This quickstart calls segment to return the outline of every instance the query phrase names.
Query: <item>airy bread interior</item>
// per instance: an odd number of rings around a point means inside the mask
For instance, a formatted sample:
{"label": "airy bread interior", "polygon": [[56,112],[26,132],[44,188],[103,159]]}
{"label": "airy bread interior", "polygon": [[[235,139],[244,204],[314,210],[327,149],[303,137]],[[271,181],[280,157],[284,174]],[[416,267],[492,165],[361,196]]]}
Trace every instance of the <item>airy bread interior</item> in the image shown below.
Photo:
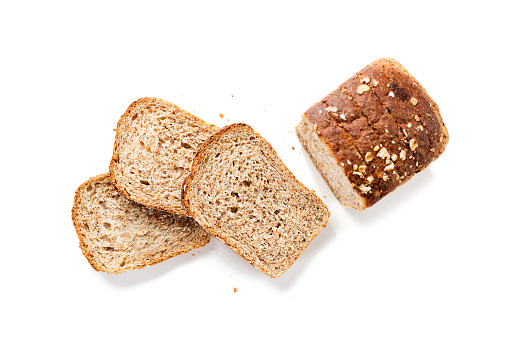
{"label": "airy bread interior", "polygon": [[186,215],[186,211],[181,204],[181,186],[188,173],[194,156],[200,145],[210,136],[220,129],[193,116],[170,102],[154,98],[144,98],[133,103],[121,118],[118,123],[113,157],[110,166],[110,172],[113,183],[127,197],[149,207],[163,210],[168,212]]}
{"label": "airy bread interior", "polygon": [[185,206],[202,226],[206,230],[227,245],[257,268],[272,277],[279,277],[291,266],[303,250],[327,223],[329,216],[327,208],[315,193],[304,187],[285,166],[271,146],[258,134],[245,124],[234,124],[225,128],[213,136],[200,150],[195,159],[189,176],[185,181],[183,188],[183,198]]}
{"label": "airy bread interior", "polygon": [[111,183],[107,173],[90,179],[81,185],[76,192],[75,200],[72,212],[72,217],[82,251],[94,269],[110,273],[118,273],[151,265],[202,246],[209,242],[209,236],[194,219],[148,208],[126,198],[117,191]]}

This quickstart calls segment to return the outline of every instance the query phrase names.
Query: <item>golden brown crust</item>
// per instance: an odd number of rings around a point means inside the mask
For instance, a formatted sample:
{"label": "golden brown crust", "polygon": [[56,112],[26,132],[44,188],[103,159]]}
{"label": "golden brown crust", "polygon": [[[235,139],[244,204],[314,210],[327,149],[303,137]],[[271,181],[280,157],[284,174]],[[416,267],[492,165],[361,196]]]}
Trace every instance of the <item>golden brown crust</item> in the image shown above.
{"label": "golden brown crust", "polygon": [[147,105],[152,104],[170,107],[188,119],[200,125],[205,130],[212,134],[220,130],[217,126],[210,124],[182,109],[176,105],[168,101],[152,97],[146,97],[137,100],[131,104],[120,118],[117,124],[113,153],[109,168],[110,178],[111,181],[117,190],[126,197],[150,208],[164,211],[184,216],[188,216],[187,211],[182,207],[177,206],[170,208],[163,206],[155,200],[146,199],[141,196],[133,194],[125,189],[125,187],[121,184],[117,176],[118,172],[116,169],[119,165],[119,152],[122,132],[128,127],[132,116],[137,114],[137,108],[143,104]]}
{"label": "golden brown crust", "polygon": [[[211,240],[208,236],[199,238],[201,241],[189,242],[186,247],[188,248],[175,251],[163,251],[164,254],[157,257],[152,256],[143,263],[126,266],[122,268],[109,267],[99,262],[92,252],[90,247],[85,238],[85,227],[79,217],[79,208],[83,203],[83,193],[88,185],[108,180],[110,183],[109,173],[106,173],[91,177],[79,186],[75,193],[74,201],[71,214],[74,227],[79,240],[79,245],[83,254],[91,266],[97,271],[116,274],[135,269],[139,269],[150,265],[154,265],[181,254],[183,254],[193,249],[199,248],[207,244]],[[188,217],[184,217],[174,216],[179,220],[183,222],[192,221],[198,227],[197,223]],[[166,212],[157,212],[155,217],[160,214]],[[132,249],[132,251],[136,251],[136,249]]]}
{"label": "golden brown crust", "polygon": [[[287,175],[289,179],[301,188],[305,195],[310,195],[316,199],[324,209],[323,213],[327,216],[324,221],[318,228],[318,231],[308,237],[291,259],[292,260],[286,268],[286,270],[290,267],[310,242],[319,232],[319,230],[325,227],[329,217],[329,212],[326,206],[316,194],[303,185],[285,165],[280,160],[276,155],[276,153],[272,146],[260,135],[254,131],[251,127],[243,123],[237,123],[225,127],[211,137],[201,146],[196,155],[193,162],[190,173],[186,178],[182,187],[182,203],[185,207],[191,216],[195,217],[199,222],[200,218],[200,213],[192,207],[190,200],[190,195],[193,185],[198,184],[196,180],[202,164],[207,161],[208,152],[224,135],[233,130],[240,129],[244,129],[257,138],[266,150],[275,155],[278,159],[269,159],[275,162],[279,169]],[[253,260],[245,250],[236,246],[225,237],[223,237],[220,231],[211,226],[206,222],[200,222],[201,226],[208,232],[222,242],[229,246],[235,252],[241,256],[248,262],[262,272],[273,278],[282,275],[285,271],[275,271],[258,264]]]}
{"label": "golden brown crust", "polygon": [[97,271],[102,271],[101,267],[97,265],[91,254],[91,253],[84,241],[82,232],[83,226],[78,219],[77,214],[77,209],[81,202],[82,197],[81,192],[90,183],[103,180],[108,177],[108,173],[104,174],[100,174],[90,178],[80,185],[75,192],[74,202],[71,213],[74,227],[79,240],[79,245],[82,252],[91,266]]}

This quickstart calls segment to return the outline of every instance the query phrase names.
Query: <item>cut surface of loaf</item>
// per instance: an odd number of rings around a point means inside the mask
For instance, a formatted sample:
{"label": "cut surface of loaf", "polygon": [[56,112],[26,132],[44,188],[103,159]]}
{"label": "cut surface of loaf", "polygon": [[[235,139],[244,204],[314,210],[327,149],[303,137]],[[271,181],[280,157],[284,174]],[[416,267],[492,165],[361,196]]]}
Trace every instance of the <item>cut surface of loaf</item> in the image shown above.
{"label": "cut surface of loaf", "polygon": [[[425,90],[401,64],[390,58],[380,58],[364,68],[306,111],[302,116],[302,121],[296,128],[297,135],[304,148],[334,194],[344,206],[363,210],[373,205],[424,169],[444,151],[449,137],[437,106]],[[345,97],[353,106],[349,107],[340,103],[336,98]],[[350,143],[337,141],[347,139]]]}
{"label": "cut surface of loaf", "polygon": [[201,144],[220,128],[207,123],[185,111],[170,102],[155,98],[142,98],[130,105],[126,112],[120,119],[117,126],[113,154],[109,169],[112,182],[120,192],[130,199],[149,207],[182,215],[187,215],[181,204],[181,186],[190,169],[193,157]]}
{"label": "cut surface of loaf", "polygon": [[107,173],[90,178],[77,189],[72,210],[72,218],[82,252],[95,270],[111,273],[119,273],[155,264],[175,256],[206,245],[209,241],[209,236],[199,225],[196,221],[190,218],[148,208],[126,198],[114,188]]}
{"label": "cut surface of loaf", "polygon": [[328,222],[329,212],[326,206],[315,193],[301,184],[282,162],[270,144],[246,124],[234,124],[224,128],[212,137],[201,147],[194,160],[190,174],[185,180],[182,191],[182,199],[186,208],[205,230],[224,243],[258,269],[271,277],[278,277],[286,272],[310,242]]}

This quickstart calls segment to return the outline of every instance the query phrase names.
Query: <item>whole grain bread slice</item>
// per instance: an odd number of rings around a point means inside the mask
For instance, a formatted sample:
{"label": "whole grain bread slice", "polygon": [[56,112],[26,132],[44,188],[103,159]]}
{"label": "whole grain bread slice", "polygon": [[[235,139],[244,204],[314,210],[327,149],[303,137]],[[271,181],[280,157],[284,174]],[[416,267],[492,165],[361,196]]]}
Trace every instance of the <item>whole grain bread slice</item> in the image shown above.
{"label": "whole grain bread slice", "polygon": [[167,101],[155,98],[142,98],[131,104],[118,122],[113,154],[109,169],[112,182],[119,191],[130,199],[149,207],[186,216],[186,211],[181,204],[181,186],[190,169],[193,158],[201,144],[220,128],[207,123]]}
{"label": "whole grain bread slice", "polygon": [[209,236],[199,225],[196,221],[190,218],[148,208],[126,198],[115,189],[110,180],[108,174],[103,174],[91,178],[78,187],[76,192],[72,212],[72,219],[82,252],[95,270],[111,273],[119,273],[155,264],[175,256],[206,245],[210,240]]}
{"label": "whole grain bread slice", "polygon": [[315,193],[299,182],[283,163],[270,144],[250,127],[244,124],[233,124],[224,128],[202,145],[195,158],[189,176],[185,179],[182,191],[182,201],[191,216],[195,218],[205,230],[224,243],[255,267],[269,276],[275,278],[286,272],[310,242],[328,222],[329,212],[326,206]]}

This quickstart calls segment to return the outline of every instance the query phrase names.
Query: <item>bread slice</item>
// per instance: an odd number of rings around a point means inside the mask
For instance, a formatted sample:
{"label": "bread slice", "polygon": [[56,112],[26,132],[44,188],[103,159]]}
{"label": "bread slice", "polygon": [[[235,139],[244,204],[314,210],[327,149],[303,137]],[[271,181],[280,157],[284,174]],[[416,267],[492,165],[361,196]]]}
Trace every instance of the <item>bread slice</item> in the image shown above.
{"label": "bread slice", "polygon": [[210,138],[200,149],[195,158],[189,175],[185,180],[182,191],[183,204],[204,229],[224,243],[258,269],[271,277],[278,277],[285,273],[310,242],[328,222],[329,212],[326,206],[315,193],[302,185],[286,167],[268,142],[246,124],[234,124],[226,127]]}
{"label": "bread slice", "polygon": [[119,191],[130,199],[149,207],[186,216],[186,211],[181,204],[181,186],[190,169],[193,158],[199,147],[206,139],[219,130],[216,126],[207,123],[169,102],[155,98],[142,98],[130,105],[126,112],[120,119],[117,126],[113,154],[109,169],[112,182]]}
{"label": "bread slice", "polygon": [[[420,84],[395,59],[383,58],[377,60],[363,69],[345,82],[336,90],[314,105],[303,114],[301,123],[296,127],[297,136],[332,191],[343,205],[360,210],[368,208],[426,167],[442,153],[448,141],[448,132],[443,122],[437,106]],[[347,99],[358,108],[359,113],[351,114],[339,104],[327,109],[333,114],[328,117],[316,109],[323,102],[329,104],[329,97],[338,96],[340,92],[346,94]],[[391,174],[398,174],[399,180],[393,188],[380,184],[381,180],[391,181]],[[351,145],[345,145],[336,141],[343,139],[344,130],[348,131],[351,141]],[[352,144],[363,159],[359,160],[357,154],[349,152]],[[370,128],[375,133],[363,133]],[[361,166],[364,170],[358,171]]]}
{"label": "bread slice", "polygon": [[118,273],[155,264],[175,256],[206,245],[210,239],[208,234],[201,228],[197,222],[190,218],[151,209],[127,199],[116,190],[110,180],[107,173],[90,178],[77,189],[72,210],[72,218],[82,252],[95,270],[111,273]]}

